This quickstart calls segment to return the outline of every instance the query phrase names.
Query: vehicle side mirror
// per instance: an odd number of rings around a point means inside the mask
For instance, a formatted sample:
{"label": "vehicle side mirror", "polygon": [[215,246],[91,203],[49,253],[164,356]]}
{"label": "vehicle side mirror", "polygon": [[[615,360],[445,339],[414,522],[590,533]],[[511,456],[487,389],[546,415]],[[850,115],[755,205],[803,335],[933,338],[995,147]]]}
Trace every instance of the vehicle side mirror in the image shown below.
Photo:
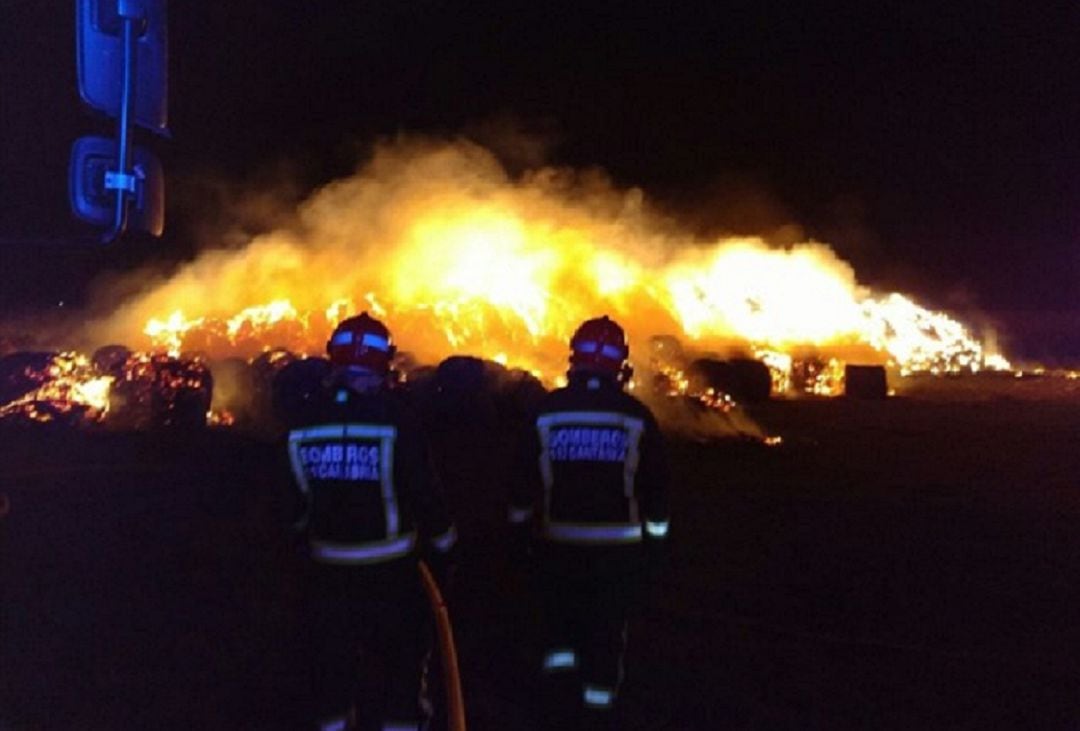
{"label": "vehicle side mirror", "polygon": [[166,0],[77,0],[76,60],[79,91],[84,102],[92,108],[114,118],[120,117],[124,91],[122,83],[125,59],[123,17],[138,17],[133,62],[136,72],[132,92],[135,100],[133,114],[135,124],[167,136],[167,68],[168,64],[166,10]]}
{"label": "vehicle side mirror", "polygon": [[[114,219],[116,190],[107,186],[107,176],[114,175],[117,168],[117,140],[101,137],[81,137],[73,144],[69,167],[69,194],[72,211],[77,218],[102,227],[112,224]],[[139,146],[134,146],[131,173],[130,204],[128,223],[129,229],[160,237],[164,228],[164,175],[161,163],[153,153]]]}

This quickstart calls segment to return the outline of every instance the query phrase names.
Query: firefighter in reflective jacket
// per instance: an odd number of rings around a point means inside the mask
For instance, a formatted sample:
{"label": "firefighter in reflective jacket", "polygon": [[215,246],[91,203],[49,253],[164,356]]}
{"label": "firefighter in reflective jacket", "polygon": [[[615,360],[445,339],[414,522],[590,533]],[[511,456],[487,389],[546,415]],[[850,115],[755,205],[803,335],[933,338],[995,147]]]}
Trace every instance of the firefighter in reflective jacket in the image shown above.
{"label": "firefighter in reflective jacket", "polygon": [[424,439],[412,414],[388,387],[389,365],[394,352],[388,329],[365,312],[338,324],[326,347],[333,368],[324,388],[303,408],[288,433],[288,457],[302,503],[296,528],[304,534],[310,559],[310,580],[305,618],[313,639],[313,720],[321,731],[352,729],[417,730],[427,712],[419,704],[431,639],[431,618],[419,578],[418,558],[425,553],[435,569],[448,564],[457,535],[449,520]]}
{"label": "firefighter in reflective jacket", "polygon": [[[614,725],[614,711],[622,678],[628,614],[640,601],[648,566],[665,542],[669,523],[666,489],[667,474],[662,439],[654,417],[646,406],[623,390],[630,376],[627,342],[622,328],[606,316],[584,322],[572,337],[568,386],[549,393],[541,402],[523,437],[511,488],[510,524],[516,554],[531,553],[545,623],[541,671],[547,679],[547,717],[552,728],[578,722],[565,718],[568,705],[573,716],[606,728]],[[521,549],[534,536],[528,551]]]}

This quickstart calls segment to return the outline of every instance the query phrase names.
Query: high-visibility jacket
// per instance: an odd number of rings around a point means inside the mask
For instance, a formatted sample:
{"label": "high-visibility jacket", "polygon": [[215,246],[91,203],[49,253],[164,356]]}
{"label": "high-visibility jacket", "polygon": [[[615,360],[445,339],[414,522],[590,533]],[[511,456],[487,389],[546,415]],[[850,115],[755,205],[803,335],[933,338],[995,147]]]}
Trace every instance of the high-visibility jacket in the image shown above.
{"label": "high-visibility jacket", "polygon": [[383,389],[360,393],[344,387],[333,387],[316,394],[291,425],[288,435],[288,457],[302,503],[297,528],[306,531],[312,558],[319,563],[357,566],[379,564],[415,556],[427,547],[437,555],[448,553],[456,541],[456,531],[449,518],[426,443],[415,417],[393,392]]}
{"label": "high-visibility jacket", "polygon": [[551,543],[585,548],[639,544],[648,539],[663,539],[668,533],[667,472],[662,438],[654,417],[643,403],[623,390],[613,379],[574,373],[567,387],[551,392],[541,400],[523,438],[511,486],[510,524],[521,526],[535,519],[539,538]]}

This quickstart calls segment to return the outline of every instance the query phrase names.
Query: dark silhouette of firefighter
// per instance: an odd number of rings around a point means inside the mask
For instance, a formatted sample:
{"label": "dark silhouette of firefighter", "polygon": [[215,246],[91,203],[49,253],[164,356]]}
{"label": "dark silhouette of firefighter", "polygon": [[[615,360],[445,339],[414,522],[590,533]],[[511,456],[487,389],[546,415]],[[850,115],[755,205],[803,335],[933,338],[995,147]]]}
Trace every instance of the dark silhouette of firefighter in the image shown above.
{"label": "dark silhouette of firefighter", "polygon": [[650,570],[661,555],[668,531],[667,472],[662,437],[650,409],[624,390],[632,373],[628,361],[629,350],[623,329],[606,316],[584,322],[572,337],[568,385],[545,395],[527,426],[513,476],[509,516],[514,553],[529,560],[543,620],[543,652],[539,662],[544,686],[543,714],[549,728],[616,728],[616,706],[624,669],[628,614],[640,603]]}
{"label": "dark silhouette of firefighter", "polygon": [[345,730],[417,731],[431,711],[424,699],[425,670],[432,643],[431,616],[420,581],[418,561],[424,555],[437,576],[446,574],[456,541],[456,531],[447,513],[425,440],[415,417],[389,386],[390,363],[395,351],[388,329],[365,313],[340,322],[326,345],[332,369],[324,385],[299,408],[288,433],[288,455],[301,503],[298,523],[309,557],[304,619],[312,641],[313,660],[312,719],[321,731]]}

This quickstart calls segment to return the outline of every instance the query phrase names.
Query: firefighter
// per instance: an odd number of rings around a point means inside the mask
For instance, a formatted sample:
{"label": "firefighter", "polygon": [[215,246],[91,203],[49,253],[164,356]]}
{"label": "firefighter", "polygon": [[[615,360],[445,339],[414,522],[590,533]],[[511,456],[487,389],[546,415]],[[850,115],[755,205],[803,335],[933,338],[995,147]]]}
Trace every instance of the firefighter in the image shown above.
{"label": "firefighter", "polygon": [[641,602],[646,577],[666,542],[669,520],[666,492],[667,471],[661,434],[649,408],[625,391],[632,372],[628,362],[629,349],[623,329],[606,316],[584,322],[572,336],[568,385],[545,395],[528,424],[514,469],[509,514],[514,554],[529,557],[544,619],[540,669],[545,684],[545,712],[549,727],[615,727],[615,710],[623,674],[628,614]]}
{"label": "firefighter", "polygon": [[388,328],[366,313],[341,321],[326,346],[332,368],[323,388],[300,407],[288,433],[288,457],[300,500],[296,528],[309,559],[305,622],[313,644],[313,712],[316,728],[326,731],[351,730],[416,731],[430,711],[421,700],[431,640],[431,616],[420,581],[418,559],[426,555],[437,576],[446,574],[456,541],[456,530],[449,520],[424,437],[415,418],[389,386],[390,363],[395,351]]}

